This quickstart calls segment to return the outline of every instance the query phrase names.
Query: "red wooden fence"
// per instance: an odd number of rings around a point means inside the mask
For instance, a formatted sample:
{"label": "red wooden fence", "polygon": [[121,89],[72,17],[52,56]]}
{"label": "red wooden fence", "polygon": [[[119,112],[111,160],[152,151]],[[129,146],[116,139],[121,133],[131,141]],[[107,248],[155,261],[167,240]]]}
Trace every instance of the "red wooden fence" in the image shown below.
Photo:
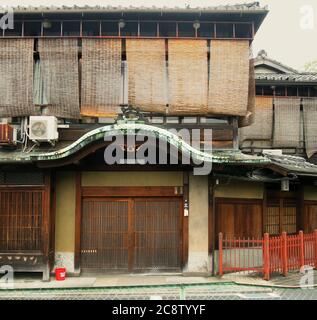
{"label": "red wooden fence", "polygon": [[238,238],[230,237],[224,238],[221,232],[219,235],[219,253],[218,260],[220,276],[227,272],[236,272],[240,271],[253,272],[258,272],[262,273],[265,280],[269,280],[271,273],[282,273],[285,277],[289,270],[298,270],[305,265],[317,268],[317,230],[310,234],[305,234],[301,231],[296,235],[288,235],[284,231],[281,236],[271,237],[266,233],[263,238],[259,239],[249,238]]}

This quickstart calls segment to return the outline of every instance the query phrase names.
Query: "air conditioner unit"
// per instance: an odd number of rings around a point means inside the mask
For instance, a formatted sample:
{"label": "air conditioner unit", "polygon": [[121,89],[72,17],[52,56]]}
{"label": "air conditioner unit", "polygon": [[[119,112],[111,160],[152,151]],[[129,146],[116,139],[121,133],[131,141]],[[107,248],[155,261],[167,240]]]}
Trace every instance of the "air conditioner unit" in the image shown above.
{"label": "air conditioner unit", "polygon": [[58,127],[57,118],[53,116],[30,116],[29,129],[29,138],[34,141],[39,141],[37,142],[45,141],[52,142],[58,140]]}

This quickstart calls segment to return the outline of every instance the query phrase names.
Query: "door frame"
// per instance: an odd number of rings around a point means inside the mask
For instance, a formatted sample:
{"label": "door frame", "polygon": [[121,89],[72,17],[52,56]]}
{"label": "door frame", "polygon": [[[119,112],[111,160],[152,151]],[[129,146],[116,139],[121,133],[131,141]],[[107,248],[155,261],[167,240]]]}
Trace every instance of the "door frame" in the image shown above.
{"label": "door frame", "polygon": [[180,250],[181,268],[183,269],[187,262],[188,258],[188,217],[184,217],[184,196],[183,187],[178,186],[176,187],[164,187],[166,186],[158,187],[85,187],[81,186],[81,172],[76,172],[76,192],[75,215],[75,244],[74,267],[74,275],[80,275],[81,269],[81,233],[82,211],[82,201],[84,197],[121,198],[165,198],[179,198],[180,202],[180,215],[181,219],[180,223],[182,227],[181,234],[182,243],[180,245]]}

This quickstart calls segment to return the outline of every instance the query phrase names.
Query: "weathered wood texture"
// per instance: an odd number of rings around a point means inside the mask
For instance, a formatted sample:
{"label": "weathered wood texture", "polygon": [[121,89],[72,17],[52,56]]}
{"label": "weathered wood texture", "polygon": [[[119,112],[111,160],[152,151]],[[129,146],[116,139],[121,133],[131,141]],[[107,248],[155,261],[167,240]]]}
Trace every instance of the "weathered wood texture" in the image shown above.
{"label": "weathered wood texture", "polygon": [[83,272],[137,272],[141,271],[180,270],[181,265],[182,243],[181,221],[180,198],[93,198],[83,198],[83,205],[81,229],[81,266]]}
{"label": "weathered wood texture", "polygon": [[165,56],[165,40],[163,39],[156,40],[152,39],[127,39],[126,44],[126,50],[128,70],[128,100],[129,104],[140,107],[141,110],[162,113],[166,113],[167,97],[167,70]]}
{"label": "weathered wood texture", "polygon": [[53,115],[58,117],[71,118],[79,118],[80,113],[79,100],[79,80],[78,57],[78,39],[40,39],[39,44],[40,66],[43,79],[44,95],[48,104],[44,114],[49,115]]}
{"label": "weathered wood texture", "polygon": [[246,237],[253,237],[257,238],[262,236],[262,200],[242,199],[216,198],[216,203],[215,207],[216,211],[216,234],[219,234],[221,231],[225,236]]}
{"label": "weathered wood texture", "polygon": [[82,54],[81,103],[81,114],[88,116],[112,116],[118,114],[120,102],[120,93],[122,84],[121,77],[121,39],[82,39]]}
{"label": "weathered wood texture", "polygon": [[247,115],[249,79],[249,41],[223,40],[211,40],[210,57],[209,87],[208,106],[208,113],[221,114],[226,114],[239,116],[243,116]]}
{"label": "weathered wood texture", "polygon": [[171,114],[203,114],[207,112],[208,73],[207,50],[207,40],[181,40],[168,40],[168,66],[169,88],[169,107],[168,112]]}
{"label": "weathered wood texture", "polygon": [[35,115],[39,113],[39,108],[36,108],[33,103],[33,53],[34,39],[0,39],[0,116],[5,117]]}

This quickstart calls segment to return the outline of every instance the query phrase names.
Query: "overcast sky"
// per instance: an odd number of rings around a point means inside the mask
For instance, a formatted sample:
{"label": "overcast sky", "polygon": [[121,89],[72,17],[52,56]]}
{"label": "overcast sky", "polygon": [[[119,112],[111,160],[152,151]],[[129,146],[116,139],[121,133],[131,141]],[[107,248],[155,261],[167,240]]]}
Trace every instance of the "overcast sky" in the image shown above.
{"label": "overcast sky", "polygon": [[[265,20],[256,36],[253,46],[254,55],[261,49],[265,49],[271,57],[295,68],[302,69],[305,63],[317,59],[317,0],[262,0],[260,5],[269,5],[270,12]],[[202,6],[208,6],[220,4],[234,4],[239,3],[252,2],[252,0],[246,0],[242,1],[236,0],[224,0],[220,1],[216,0],[154,0],[119,0],[115,1],[107,0],[9,0],[0,0],[0,5],[6,6],[29,5],[37,6],[40,5],[54,5],[58,6],[63,5],[108,5],[137,6],[141,5],[146,6],[184,6],[186,3],[193,7]]]}

